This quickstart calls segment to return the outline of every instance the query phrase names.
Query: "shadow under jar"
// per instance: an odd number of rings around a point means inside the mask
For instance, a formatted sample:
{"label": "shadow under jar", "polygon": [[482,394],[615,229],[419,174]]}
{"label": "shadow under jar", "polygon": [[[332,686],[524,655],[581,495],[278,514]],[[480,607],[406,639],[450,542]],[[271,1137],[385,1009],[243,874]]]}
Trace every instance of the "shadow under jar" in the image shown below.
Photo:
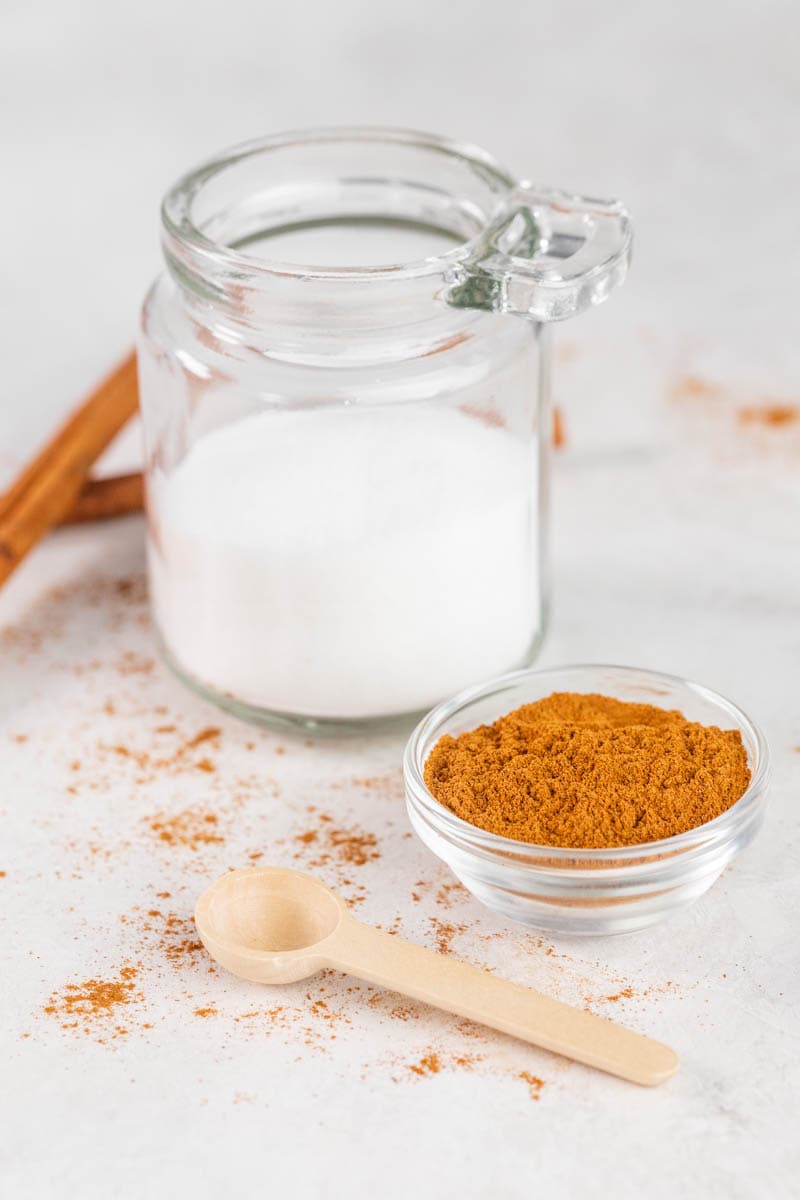
{"label": "shadow under jar", "polygon": [[623,207],[523,186],[484,152],[422,134],[376,129],[331,129],[279,136],[236,148],[187,175],[167,194],[162,211],[166,270],[145,302],[139,348],[140,389],[147,459],[148,549],[154,615],[166,658],[182,678],[217,703],[247,718],[309,726],[358,727],[423,710],[472,681],[533,662],[544,632],[547,600],[545,548],[549,355],[545,326],[601,301],[624,276],[630,249],[630,227]]}

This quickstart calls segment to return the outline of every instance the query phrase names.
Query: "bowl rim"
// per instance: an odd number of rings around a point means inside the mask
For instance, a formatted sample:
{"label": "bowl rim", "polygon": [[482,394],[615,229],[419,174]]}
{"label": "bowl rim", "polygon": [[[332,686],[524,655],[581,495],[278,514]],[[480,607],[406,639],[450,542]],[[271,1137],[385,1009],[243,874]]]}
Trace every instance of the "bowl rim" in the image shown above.
{"label": "bowl rim", "polygon": [[[580,862],[595,862],[624,857],[628,869],[635,869],[643,864],[629,862],[632,858],[652,861],[654,854],[663,857],[700,846],[724,836],[739,825],[763,796],[770,774],[769,746],[762,730],[739,706],[711,688],[674,674],[610,663],[580,663],[513,671],[470,686],[432,708],[413,730],[406,745],[403,758],[403,769],[408,803],[413,798],[417,815],[422,808],[427,818],[462,842],[466,836],[473,844],[472,850],[516,856],[516,867],[525,867],[520,857],[542,857],[552,860],[541,869],[550,871],[573,867]],[[424,783],[421,746],[439,726],[470,705],[527,679],[539,678],[551,674],[576,674],[588,672],[620,671],[643,681],[687,688],[725,711],[754,744],[755,752],[750,783],[740,798],[719,816],[694,828],[666,838],[628,846],[584,847],[555,846],[516,840],[483,829],[460,818],[436,799]],[[572,860],[562,868],[551,859],[560,857]]]}

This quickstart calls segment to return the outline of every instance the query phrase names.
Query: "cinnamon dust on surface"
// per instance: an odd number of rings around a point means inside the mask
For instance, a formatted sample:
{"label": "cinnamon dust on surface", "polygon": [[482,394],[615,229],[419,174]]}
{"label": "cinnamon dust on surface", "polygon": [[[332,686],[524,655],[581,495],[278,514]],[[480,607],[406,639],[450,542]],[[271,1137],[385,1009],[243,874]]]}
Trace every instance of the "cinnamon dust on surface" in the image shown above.
{"label": "cinnamon dust on surface", "polygon": [[565,422],[562,410],[559,406],[554,406],[552,414],[553,429],[552,436],[553,445],[556,450],[560,450],[564,448],[567,442]]}
{"label": "cinnamon dust on surface", "polygon": [[403,1065],[408,1073],[418,1079],[429,1079],[445,1072],[450,1073],[454,1071],[478,1072],[484,1075],[511,1075],[525,1084],[530,1099],[538,1101],[545,1086],[545,1081],[528,1070],[510,1072],[498,1071],[486,1065],[485,1055],[469,1052],[454,1054],[432,1048],[428,1048],[419,1058],[397,1065]]}
{"label": "cinnamon dust on surface", "polygon": [[294,837],[296,848],[294,856],[296,860],[304,859],[307,866],[313,869],[323,868],[333,861],[343,866],[363,867],[370,862],[378,860],[381,856],[376,835],[354,825],[340,826],[329,812],[317,812],[313,805],[306,810],[314,817],[314,823]]}
{"label": "cinnamon dust on surface", "polygon": [[[181,739],[175,749],[168,753],[153,749],[140,749],[121,742],[108,746],[101,744],[98,748],[99,755],[104,758],[111,754],[121,759],[130,761],[139,770],[138,783],[148,782],[161,775],[197,771],[212,773],[216,771],[216,763],[209,757],[209,750],[219,750],[221,729],[210,726],[187,738]],[[175,731],[175,725],[160,725],[153,731],[157,735],[172,735]]]}
{"label": "cinnamon dust on surface", "polygon": [[530,1098],[535,1101],[539,1101],[544,1085],[544,1081],[540,1078],[527,1071],[520,1071],[519,1078],[528,1085]]}
{"label": "cinnamon dust on surface", "polygon": [[409,1070],[414,1074],[421,1077],[428,1075],[438,1074],[442,1070],[440,1059],[438,1054],[434,1052],[428,1052],[417,1062],[409,1065]]}
{"label": "cinnamon dust on surface", "polygon": [[723,390],[720,385],[694,373],[687,373],[677,376],[673,381],[670,388],[670,397],[676,401],[702,401],[715,399],[721,395]]}
{"label": "cinnamon dust on surface", "polygon": [[121,968],[116,976],[108,979],[91,978],[79,983],[69,983],[58,993],[54,993],[44,1007],[44,1012],[58,1020],[64,1030],[78,1029],[84,1033],[97,1035],[97,1040],[102,1042],[111,1037],[124,1036],[128,1031],[126,1026],[115,1023],[121,1019],[120,1010],[142,1000],[141,994],[137,989],[138,967],[127,965]]}
{"label": "cinnamon dust on surface", "polygon": [[368,794],[370,798],[393,801],[402,801],[404,797],[404,783],[402,769],[398,768],[382,775],[355,777],[341,782],[337,781],[331,784],[331,789],[335,791],[348,790],[355,788]]}
{"label": "cinnamon dust on surface", "polygon": [[154,935],[157,952],[169,963],[176,966],[187,964],[193,965],[202,963],[215,972],[215,969],[200,940],[192,916],[171,912],[163,912],[159,909],[150,909],[143,918],[137,914],[136,918],[149,942],[153,944],[149,935]]}
{"label": "cinnamon dust on surface", "polygon": [[671,399],[679,403],[686,403],[709,409],[715,408],[728,415],[733,414],[740,426],[761,427],[768,430],[778,430],[800,423],[800,405],[794,399],[790,400],[781,397],[765,396],[741,404],[743,397],[740,389],[726,386],[696,373],[685,373],[677,376],[672,382],[669,393]]}
{"label": "cinnamon dust on surface", "polygon": [[443,920],[437,916],[430,916],[428,920],[434,932],[436,948],[440,954],[452,954],[452,944],[455,938],[460,934],[467,932],[468,926],[464,923],[457,923]]}
{"label": "cinnamon dust on surface", "polygon": [[775,402],[767,402],[760,405],[746,406],[738,410],[738,418],[741,424],[755,424],[775,428],[790,425],[800,421],[800,405]]}
{"label": "cinnamon dust on surface", "polygon": [[144,819],[147,826],[160,842],[173,847],[180,846],[195,851],[202,846],[223,844],[224,839],[219,830],[219,816],[212,811],[197,807],[190,807],[172,816],[162,813]]}

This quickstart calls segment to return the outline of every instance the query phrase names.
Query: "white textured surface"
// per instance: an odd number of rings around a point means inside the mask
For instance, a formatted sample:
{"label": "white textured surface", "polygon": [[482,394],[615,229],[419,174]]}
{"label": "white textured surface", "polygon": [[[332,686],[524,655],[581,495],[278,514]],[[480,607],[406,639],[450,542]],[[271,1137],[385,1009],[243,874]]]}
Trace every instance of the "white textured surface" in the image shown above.
{"label": "white textured surface", "polygon": [[[263,131],[324,121],[381,121],[429,127],[480,142],[538,181],[625,196],[638,219],[638,261],[623,295],[562,333],[557,391],[570,439],[557,464],[554,509],[555,620],[542,662],[614,660],[688,674],[729,694],[766,727],[776,767],[768,822],[759,840],[699,904],[660,929],[628,938],[550,946],[495,919],[455,892],[444,909],[434,898],[447,876],[407,832],[396,779],[400,742],[305,746],[223,721],[156,668],[140,592],[97,583],[141,574],[140,523],[53,537],[1,594],[0,722],[5,970],[2,1192],[30,1197],[245,1196],[265,1188],[293,1196],[515,1196],[786,1197],[798,1188],[798,850],[800,429],[738,424],[735,410],[774,397],[798,400],[796,205],[800,159],[795,5],[473,4],[384,6],[351,0],[329,5],[110,5],[96,3],[6,6],[0,49],[4,159],[3,365],[6,400],[0,425],[0,469],[9,474],[69,403],[128,343],[139,297],[157,264],[156,207],[175,172],[216,147]],[[362,916],[434,945],[433,916],[464,927],[452,940],[458,954],[625,1020],[679,1048],[683,1071],[663,1089],[646,1093],[500,1039],[469,1036],[428,1011],[391,1017],[392,1001],[331,977],[275,996],[207,972],[201,956],[169,958],[156,936],[119,921],[156,906],[185,918],[205,882],[258,849],[276,861],[312,862],[318,851],[294,839],[317,821],[307,804],[375,834],[381,858],[347,870],[334,850],[319,872],[357,898]],[[111,979],[126,961],[140,962],[139,1001],[119,1011],[129,1032],[103,1045],[42,1011],[52,993],[92,976]],[[193,803],[218,815],[219,844],[169,847],[150,828],[155,813],[177,814]],[[209,723],[222,727],[213,774],[193,768],[199,748],[168,768],[120,756],[118,744],[172,761],[175,747]],[[680,374],[696,372],[719,386],[713,395],[675,401]],[[444,1069],[424,1078],[409,1069],[434,1049]],[[544,1079],[539,1102],[531,1101],[520,1070]],[[325,989],[336,1039],[315,1003]],[[482,1056],[471,1071],[453,1061],[466,1053]]]}

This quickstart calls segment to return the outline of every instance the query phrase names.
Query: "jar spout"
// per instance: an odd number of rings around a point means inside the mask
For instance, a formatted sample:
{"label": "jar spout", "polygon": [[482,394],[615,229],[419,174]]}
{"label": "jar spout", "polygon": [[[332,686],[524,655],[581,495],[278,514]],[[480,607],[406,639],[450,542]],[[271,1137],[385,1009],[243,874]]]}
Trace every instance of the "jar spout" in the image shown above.
{"label": "jar spout", "polygon": [[632,228],[628,212],[620,202],[594,199],[521,184],[511,191],[485,229],[450,272],[444,297],[451,306],[518,315],[539,322],[564,320],[604,301],[610,292],[623,281],[631,258]]}

